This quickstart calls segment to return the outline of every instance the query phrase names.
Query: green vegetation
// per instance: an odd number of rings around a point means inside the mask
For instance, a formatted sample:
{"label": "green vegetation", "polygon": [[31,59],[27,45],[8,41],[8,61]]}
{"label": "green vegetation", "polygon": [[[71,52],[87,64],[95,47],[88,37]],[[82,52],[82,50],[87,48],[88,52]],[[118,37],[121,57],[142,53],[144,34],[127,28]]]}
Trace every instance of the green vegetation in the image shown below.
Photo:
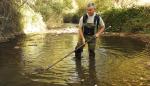
{"label": "green vegetation", "polygon": [[[76,0],[77,6],[78,6],[78,10],[74,13],[70,13],[63,15],[64,22],[67,23],[78,23],[81,16],[86,13],[86,6],[89,0]],[[93,0],[96,4],[96,9],[99,14],[101,14],[101,13],[106,11],[107,10],[112,8],[113,6],[113,5],[111,0]]]}
{"label": "green vegetation", "polygon": [[120,32],[131,32],[135,33],[136,32],[143,31],[147,33],[148,32],[150,32],[150,8],[148,7],[131,7],[133,8],[119,9],[113,9],[108,11],[103,14],[104,15],[103,18],[106,24],[106,26],[111,25],[112,25],[112,28],[109,30],[107,31]]}
{"label": "green vegetation", "polygon": [[63,14],[64,10],[72,9],[72,4],[71,6],[72,0],[37,0],[35,3],[35,5],[31,7],[35,10],[35,11],[41,13],[41,16],[42,14],[44,20],[47,24],[48,28],[54,27],[58,27],[62,25],[63,21]]}
{"label": "green vegetation", "polygon": [[[129,1],[127,2],[119,0],[115,0],[113,3],[112,0],[95,0],[95,2],[97,6],[97,11],[103,18],[106,24],[106,27],[110,25],[112,26],[112,28],[106,31],[117,32],[130,32],[135,33],[139,32],[150,33],[150,7],[148,6],[136,6],[136,0]],[[73,14],[72,13],[64,15],[64,22],[70,23],[68,22],[74,23],[78,23],[80,17],[85,13],[85,9],[87,2],[87,0],[82,0],[84,1],[78,0],[77,0],[77,4],[79,8],[77,12]]]}
{"label": "green vegetation", "polygon": [[19,8],[19,4],[14,1],[16,0],[1,0],[0,3],[0,29],[1,33],[5,33],[3,34],[9,33],[13,33],[21,31],[22,25],[21,27],[20,21],[21,17],[22,17],[18,10]]}
{"label": "green vegetation", "polygon": [[55,14],[60,15],[61,15],[63,9],[60,9],[64,6],[63,5],[61,2],[57,2],[59,0],[55,0],[57,1],[55,3],[53,0],[49,1],[51,0],[37,0],[34,7],[33,8],[34,10],[41,13],[42,14],[45,21],[48,21],[49,17],[53,15],[57,15]]}
{"label": "green vegetation", "polygon": [[[85,13],[86,13],[86,6],[89,0],[76,0],[74,1],[77,8],[76,10],[72,12],[71,10],[74,9],[73,2],[73,0],[39,0],[33,1],[35,0],[27,1],[23,0],[19,1],[15,0],[1,0],[0,3],[0,26],[3,33],[4,30],[15,31],[22,31],[23,25],[24,27],[23,22],[28,21],[23,18],[25,16],[27,16],[22,13],[27,13],[27,10],[30,10],[30,15],[32,15],[31,19],[29,19],[33,22],[37,22],[39,19],[37,18],[41,18],[41,20],[43,19],[46,23],[48,27],[58,27],[62,25],[64,23],[78,23],[81,16]],[[112,28],[106,31],[121,32],[133,32],[133,33],[137,32],[141,32],[150,33],[150,7],[143,6],[143,7],[134,6],[136,2],[136,0],[132,0],[131,2],[127,2],[120,0],[113,0],[115,1],[109,0],[92,0],[96,3],[97,11],[103,18],[106,24],[106,27],[110,25],[112,26]],[[41,17],[37,17],[37,15],[42,15]],[[7,28],[8,29],[3,29],[3,28]]]}

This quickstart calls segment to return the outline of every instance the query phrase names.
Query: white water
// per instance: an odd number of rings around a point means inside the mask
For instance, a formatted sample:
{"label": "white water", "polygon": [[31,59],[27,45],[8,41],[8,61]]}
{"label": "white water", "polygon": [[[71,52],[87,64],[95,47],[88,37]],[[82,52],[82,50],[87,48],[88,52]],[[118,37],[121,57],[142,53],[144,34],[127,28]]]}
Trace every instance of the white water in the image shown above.
{"label": "white water", "polygon": [[21,8],[21,12],[23,16],[22,21],[21,21],[23,25],[23,30],[25,34],[32,33],[39,33],[40,32],[41,33],[46,31],[47,29],[45,22],[44,23],[42,15],[39,13],[33,11],[35,10],[31,9],[28,5],[25,5],[25,6]]}

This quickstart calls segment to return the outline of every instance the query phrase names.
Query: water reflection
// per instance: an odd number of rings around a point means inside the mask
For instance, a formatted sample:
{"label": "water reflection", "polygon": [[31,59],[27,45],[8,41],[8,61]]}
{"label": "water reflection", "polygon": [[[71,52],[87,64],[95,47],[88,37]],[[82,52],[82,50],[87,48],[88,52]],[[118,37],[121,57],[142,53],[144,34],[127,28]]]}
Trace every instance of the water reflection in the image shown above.
{"label": "water reflection", "polygon": [[76,71],[77,71],[80,84],[80,86],[96,86],[98,84],[97,75],[96,77],[95,63],[95,58],[90,58],[89,62],[89,66],[87,70],[82,66],[82,64],[81,59],[75,59],[76,65]]}
{"label": "water reflection", "polygon": [[13,48],[17,45],[18,40],[12,40],[9,42],[5,43],[1,43],[0,46],[0,86],[12,86],[10,85],[14,86],[19,84],[18,83],[21,81],[19,80],[25,80],[24,76],[22,74],[24,64],[23,63],[22,53],[21,49],[17,49]]}
{"label": "water reflection", "polygon": [[119,53],[117,51],[121,52],[125,54],[133,54],[139,52],[140,52],[144,49],[145,45],[145,44],[136,40],[126,37],[110,36],[112,37],[108,36],[109,37],[105,36],[107,37],[102,37],[100,41],[101,41],[101,44],[98,44],[102,46],[99,48],[104,47],[102,48],[113,50],[117,53]]}
{"label": "water reflection", "polygon": [[[144,44],[140,42],[129,38],[121,37],[105,37],[101,38],[101,45],[97,51],[96,66],[96,70],[100,70],[96,72],[100,81],[100,86],[109,86],[113,85],[122,86],[133,85],[138,86],[142,83],[144,85],[148,85],[148,82],[147,82],[149,79],[150,71],[145,68],[144,66],[145,62],[149,62],[150,60],[148,57],[148,54],[146,50],[145,52],[145,46]],[[142,81],[139,79],[143,79],[144,77],[145,81]],[[143,74],[144,72],[144,76]]]}
{"label": "water reflection", "polygon": [[[22,41],[22,46],[23,54],[25,57],[25,62],[26,64],[24,70],[27,72],[32,72],[34,68],[35,69],[39,67],[41,67],[45,68],[49,65],[51,65],[57,61],[65,56],[69,52],[75,48],[73,47],[75,44],[74,40],[78,40],[76,38],[76,36],[61,35],[45,34],[41,34],[43,35],[36,34],[38,35],[33,35],[26,37],[26,40],[25,38],[23,43]],[[38,74],[30,76],[29,76],[32,80],[32,81],[48,83],[61,84],[65,85],[66,84],[66,80],[71,77],[75,75],[74,68],[74,62],[75,61],[71,60],[74,55],[69,56],[71,57],[66,58],[66,59],[55,66],[46,73],[42,74]]]}
{"label": "water reflection", "polygon": [[[87,48],[86,46],[84,51],[82,60],[74,59],[74,53],[55,66],[53,68],[42,74],[33,74],[29,75],[24,72],[28,72],[33,71],[34,68],[39,67],[46,67],[54,63],[58,60],[65,56],[69,52],[73,50],[76,45],[77,39],[77,35],[69,34],[63,34],[59,35],[51,34],[33,34],[24,37],[18,38],[18,41],[13,41],[0,45],[0,86],[97,86],[110,86],[114,85],[119,86],[127,86],[129,85],[138,86],[141,84],[145,85],[145,86],[149,84],[150,71],[147,65],[148,62],[150,62],[149,56],[148,49],[143,49],[145,48],[144,44],[128,38],[112,37],[101,37],[99,42],[96,44],[100,46],[96,48],[96,58],[89,58]],[[13,47],[18,46],[18,49]]]}

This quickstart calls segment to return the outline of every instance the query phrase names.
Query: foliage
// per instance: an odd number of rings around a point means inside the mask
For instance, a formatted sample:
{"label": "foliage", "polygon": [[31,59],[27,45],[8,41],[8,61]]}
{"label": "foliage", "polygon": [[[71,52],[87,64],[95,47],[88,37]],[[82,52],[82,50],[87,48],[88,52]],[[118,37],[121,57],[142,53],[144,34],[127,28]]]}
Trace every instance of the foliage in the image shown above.
{"label": "foliage", "polygon": [[95,1],[96,5],[96,6],[98,13],[106,11],[112,8],[113,7],[113,3],[112,0],[97,0]]}
{"label": "foliage", "polygon": [[140,0],[113,0],[114,2],[113,3],[115,8],[129,8],[134,6],[138,4],[136,3]]}
{"label": "foliage", "polygon": [[64,14],[63,17],[63,22],[66,23],[76,23],[74,24],[79,23],[79,20],[82,15],[80,15],[76,13],[71,13],[69,14]]}
{"label": "foliage", "polygon": [[[139,7],[125,8],[128,3],[126,3],[120,0],[113,0],[115,1],[109,0],[91,0],[96,3],[97,11],[98,13],[102,14],[102,16],[106,24],[106,27],[110,25],[112,25],[112,28],[107,31],[122,32],[137,32],[139,31],[150,32],[150,17],[149,19],[150,13],[150,8],[148,7]],[[24,3],[33,9],[41,14],[42,14],[44,21],[49,21],[48,25],[52,26],[51,25],[50,23],[55,22],[59,24],[61,23],[62,19],[64,20],[62,21],[69,23],[69,22],[74,23],[78,23],[81,16],[85,13],[86,13],[86,6],[89,0],[75,0],[78,7],[78,9],[75,13],[71,13],[65,14],[64,11],[65,10],[73,9],[72,4],[72,0],[31,0],[30,3]],[[21,14],[19,11],[20,6],[24,6],[22,1],[24,1],[25,0],[18,1],[20,0],[1,0],[0,3],[0,27],[2,27],[1,30],[3,30],[3,28],[7,28],[13,31],[14,30],[20,31],[22,26],[23,25],[20,24]],[[122,6],[123,8],[116,9],[114,6],[115,3]],[[33,21],[37,21],[37,17],[33,15],[32,19]],[[134,2],[137,0],[133,0]],[[132,3],[131,1],[129,4]]]}
{"label": "foliage", "polygon": [[20,4],[16,3],[16,0],[1,0],[0,3],[0,18],[1,16],[0,21],[0,28],[2,29],[0,29],[2,33],[9,33],[10,32],[11,33],[21,31],[22,26],[21,26],[20,22],[21,16],[20,12],[18,11],[19,7]]}
{"label": "foliage", "polygon": [[[63,15],[64,21],[65,22],[78,23],[81,16],[86,13],[86,9],[87,3],[90,1],[88,0],[76,0],[76,1],[78,8],[77,12],[72,14],[71,13]],[[91,0],[96,3],[96,9],[98,13],[104,12],[105,11],[111,8],[112,6],[112,1],[110,0]]]}
{"label": "foliage", "polygon": [[49,21],[48,20],[52,15],[59,16],[63,14],[63,10],[66,9],[71,9],[72,8],[71,1],[72,0],[62,0],[64,1],[58,0],[53,1],[55,0],[37,0],[35,6],[34,7],[35,11],[37,11],[41,13],[42,14],[45,21]]}
{"label": "foliage", "polygon": [[112,28],[107,31],[122,32],[135,32],[144,31],[150,28],[149,24],[150,24],[149,20],[150,21],[149,15],[150,17],[150,11],[149,7],[131,7],[133,8],[125,9],[113,9],[108,11],[103,14],[104,15],[103,18],[106,24],[106,26],[112,25]]}
{"label": "foliage", "polygon": [[[41,0],[37,0],[35,5],[34,10],[41,13],[43,16],[45,21],[49,18],[50,14],[54,13],[53,12],[53,9],[51,9],[51,1]],[[55,9],[54,5],[53,8]],[[57,12],[57,11],[56,10],[56,12]]]}

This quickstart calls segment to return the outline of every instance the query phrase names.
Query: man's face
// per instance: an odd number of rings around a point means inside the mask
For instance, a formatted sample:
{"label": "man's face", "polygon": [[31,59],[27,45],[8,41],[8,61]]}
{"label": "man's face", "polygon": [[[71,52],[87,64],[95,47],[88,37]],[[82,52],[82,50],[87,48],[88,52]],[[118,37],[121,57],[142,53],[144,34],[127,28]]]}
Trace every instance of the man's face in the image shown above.
{"label": "man's face", "polygon": [[87,10],[88,15],[91,16],[94,14],[95,10],[95,8],[93,7],[88,7]]}

